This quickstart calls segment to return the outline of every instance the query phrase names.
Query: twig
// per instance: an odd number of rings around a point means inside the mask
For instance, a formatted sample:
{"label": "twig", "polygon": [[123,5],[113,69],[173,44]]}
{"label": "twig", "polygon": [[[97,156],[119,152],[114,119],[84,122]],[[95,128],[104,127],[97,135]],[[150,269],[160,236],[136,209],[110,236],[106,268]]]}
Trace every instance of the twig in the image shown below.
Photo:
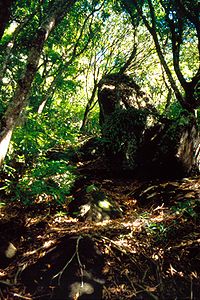
{"label": "twig", "polygon": [[[95,238],[97,241],[107,240],[111,243],[113,247],[127,256],[131,262],[133,262],[136,267],[141,271],[143,271],[139,265],[138,264],[136,260],[132,257],[131,257],[130,253],[126,253],[128,252],[126,251],[116,244],[115,241],[112,240],[107,237],[103,236],[102,237],[101,239]],[[110,246],[106,245],[105,245],[110,251],[117,260],[121,262],[121,261],[117,255],[115,255],[115,254],[112,250]]]}
{"label": "twig", "polygon": [[157,280],[159,283],[159,292],[160,300],[164,299],[163,298],[163,285],[162,274],[161,276],[162,272],[163,260],[159,258],[156,271]]}
{"label": "twig", "polygon": [[191,282],[190,283],[190,300],[191,300],[195,299],[193,297],[193,284],[192,275],[190,278]]}
{"label": "twig", "polygon": [[27,300],[31,300],[34,298],[27,297],[16,293],[12,293],[13,296],[16,297]]}
{"label": "twig", "polygon": [[17,293],[10,293],[15,297],[17,297],[21,299],[30,300],[34,300],[42,298],[45,296],[50,296],[50,294],[46,294],[38,296],[33,297],[29,297],[21,295]]}
{"label": "twig", "polygon": [[144,282],[145,279],[148,271],[150,269],[148,268],[149,269],[145,270],[142,278],[142,282]]}
{"label": "twig", "polygon": [[127,252],[115,243],[116,242],[104,236],[102,236],[102,240],[105,239],[103,240],[108,240],[111,244],[115,246],[116,250],[117,249],[124,254],[127,254]]}
{"label": "twig", "polygon": [[[31,300],[34,300],[42,298],[48,296],[48,297],[53,296],[49,293],[48,293],[46,294],[45,294],[37,296],[31,298]],[[51,299],[50,297],[49,299]]]}
{"label": "twig", "polygon": [[80,269],[81,279],[81,287],[83,287],[83,266],[80,260],[80,258],[78,250],[78,245],[79,241],[77,239],[76,250],[76,254]]}
{"label": "twig", "polygon": [[79,236],[77,240],[76,246],[76,250],[74,254],[73,254],[71,258],[61,270],[57,274],[52,277],[52,279],[56,279],[54,278],[58,277],[58,285],[60,285],[62,274],[63,276],[63,273],[69,265],[73,260],[76,255],[77,257],[77,258],[80,268],[81,272],[81,276],[82,280],[81,285],[83,285],[83,267],[82,269],[83,265],[81,263],[78,251],[79,243],[82,238],[82,236]]}
{"label": "twig", "polygon": [[129,274],[125,274],[126,277],[130,283],[133,290],[132,296],[136,296],[137,292],[135,287],[133,283],[128,275]]}
{"label": "twig", "polygon": [[16,285],[3,280],[0,280],[0,284],[3,284],[9,286],[13,286]]}
{"label": "twig", "polygon": [[26,263],[22,265],[22,267],[19,266],[15,275],[14,279],[14,283],[16,286],[18,277],[26,268],[27,266],[27,263]]}
{"label": "twig", "polygon": [[141,287],[142,291],[146,292],[151,298],[155,300],[159,300],[159,298],[155,295],[146,289],[141,285],[135,282],[135,286],[136,284],[140,289]]}

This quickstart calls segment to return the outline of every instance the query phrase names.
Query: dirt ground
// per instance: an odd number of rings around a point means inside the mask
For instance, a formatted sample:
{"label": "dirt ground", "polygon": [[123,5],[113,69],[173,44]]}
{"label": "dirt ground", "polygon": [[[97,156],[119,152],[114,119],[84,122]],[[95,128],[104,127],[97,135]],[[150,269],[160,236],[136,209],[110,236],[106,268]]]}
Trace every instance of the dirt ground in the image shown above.
{"label": "dirt ground", "polygon": [[0,258],[0,299],[10,300],[15,299],[95,299],[126,300],[130,299],[143,300],[149,299],[160,300],[200,300],[200,177],[186,178],[178,180],[140,180],[115,177],[103,171],[102,161],[90,161],[78,162],[77,165],[81,178],[68,198],[80,196],[85,186],[97,186],[107,195],[115,201],[122,211],[122,215],[118,218],[102,220],[98,222],[91,220],[81,220],[77,217],[68,214],[68,202],[61,207],[56,206],[51,198],[36,199],[32,206],[25,206],[17,202],[9,203],[0,209],[1,218],[0,231],[17,247],[17,255],[11,259]]}

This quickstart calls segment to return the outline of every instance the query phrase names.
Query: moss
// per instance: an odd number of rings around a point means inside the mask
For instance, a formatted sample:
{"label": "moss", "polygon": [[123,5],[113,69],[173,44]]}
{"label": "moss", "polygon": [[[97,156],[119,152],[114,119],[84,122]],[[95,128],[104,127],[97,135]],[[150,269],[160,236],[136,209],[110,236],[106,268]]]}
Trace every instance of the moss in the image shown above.
{"label": "moss", "polygon": [[110,115],[106,121],[102,129],[103,134],[104,138],[108,141],[106,146],[107,148],[107,153],[112,156],[112,154],[121,154],[122,161],[121,162],[124,166],[126,168],[132,167],[136,167],[136,159],[139,145],[140,145],[144,129],[145,131],[147,116],[148,112],[144,109],[139,110],[134,108],[127,109],[119,109]]}

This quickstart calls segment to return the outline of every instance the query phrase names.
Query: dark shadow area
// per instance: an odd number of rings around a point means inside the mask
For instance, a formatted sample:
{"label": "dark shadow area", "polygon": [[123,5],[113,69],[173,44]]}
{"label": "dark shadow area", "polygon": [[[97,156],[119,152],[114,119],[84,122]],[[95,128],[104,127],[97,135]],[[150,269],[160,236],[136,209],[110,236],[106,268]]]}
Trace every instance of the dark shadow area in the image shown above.
{"label": "dark shadow area", "polygon": [[40,296],[40,299],[77,299],[88,299],[98,300],[102,299],[102,288],[104,283],[104,279],[102,275],[102,271],[104,264],[103,254],[101,252],[100,246],[95,244],[95,243],[90,237],[72,236],[66,236],[60,240],[60,242],[43,257],[24,271],[21,276],[21,280],[33,297]]}

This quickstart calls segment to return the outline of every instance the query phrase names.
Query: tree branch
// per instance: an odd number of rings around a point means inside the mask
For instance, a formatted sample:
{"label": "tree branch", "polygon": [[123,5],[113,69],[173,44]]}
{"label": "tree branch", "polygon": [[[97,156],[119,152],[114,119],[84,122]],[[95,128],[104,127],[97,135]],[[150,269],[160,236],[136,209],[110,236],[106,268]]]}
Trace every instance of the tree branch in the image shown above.
{"label": "tree branch", "polygon": [[138,1],[134,0],[132,0],[132,1],[143,21],[145,25],[149,31],[153,38],[154,42],[157,52],[159,58],[161,63],[162,64],[167,75],[170,83],[178,101],[180,102],[182,106],[188,109],[187,104],[184,100],[184,99],[176,84],[171,72],[168,66],[162,51],[158,38],[156,31],[156,23],[155,12],[151,0],[148,0],[148,2],[150,10],[150,15],[151,17],[152,27],[149,23],[147,19],[143,13],[142,8],[139,6]]}

